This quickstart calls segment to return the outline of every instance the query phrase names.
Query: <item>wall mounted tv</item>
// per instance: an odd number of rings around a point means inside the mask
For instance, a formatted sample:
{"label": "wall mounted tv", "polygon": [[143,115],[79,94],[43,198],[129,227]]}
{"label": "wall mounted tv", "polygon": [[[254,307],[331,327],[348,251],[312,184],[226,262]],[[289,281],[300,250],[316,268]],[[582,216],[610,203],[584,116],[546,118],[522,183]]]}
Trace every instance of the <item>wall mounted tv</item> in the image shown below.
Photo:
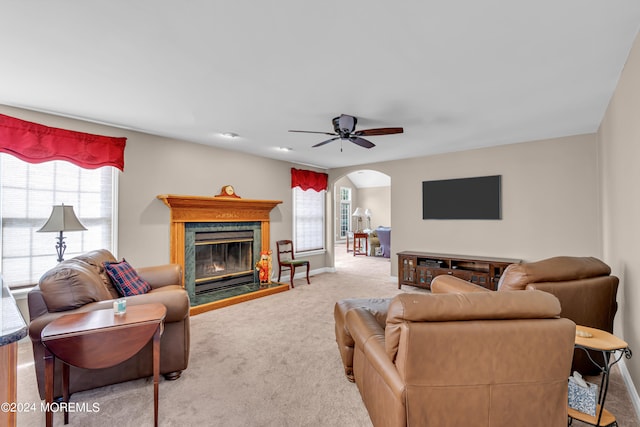
{"label": "wall mounted tv", "polygon": [[501,219],[501,175],[465,178],[425,181],[423,183],[423,219],[469,219],[492,220]]}

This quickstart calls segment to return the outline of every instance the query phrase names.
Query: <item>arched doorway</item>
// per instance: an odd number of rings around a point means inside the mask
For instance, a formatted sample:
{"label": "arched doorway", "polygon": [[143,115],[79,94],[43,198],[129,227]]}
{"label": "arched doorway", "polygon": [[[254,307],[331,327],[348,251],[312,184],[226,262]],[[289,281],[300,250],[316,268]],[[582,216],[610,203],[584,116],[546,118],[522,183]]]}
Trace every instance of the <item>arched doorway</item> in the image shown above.
{"label": "arched doorway", "polygon": [[[333,186],[334,204],[333,218],[334,266],[338,270],[343,263],[335,262],[337,258],[344,259],[343,254],[353,255],[351,246],[353,242],[348,238],[353,231],[363,231],[368,233],[373,231],[380,226],[389,227],[391,223],[390,194],[391,184],[391,177],[381,172],[368,169],[363,169],[350,172],[336,180]],[[371,246],[367,255],[372,256],[376,255],[375,249],[376,245]],[[349,239],[350,246],[346,246]]]}

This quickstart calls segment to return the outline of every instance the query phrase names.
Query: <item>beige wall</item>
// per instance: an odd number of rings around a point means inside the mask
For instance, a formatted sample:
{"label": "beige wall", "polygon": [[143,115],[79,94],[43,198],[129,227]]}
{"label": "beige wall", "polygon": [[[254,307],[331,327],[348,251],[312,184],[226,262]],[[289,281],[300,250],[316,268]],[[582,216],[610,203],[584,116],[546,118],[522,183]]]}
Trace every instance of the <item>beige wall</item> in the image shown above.
{"label": "beige wall", "polygon": [[[523,143],[369,165],[365,168],[381,171],[391,176],[391,239],[392,253],[404,250],[415,250],[517,258],[525,260],[535,260],[557,255],[602,256],[596,137],[592,134]],[[422,220],[421,184],[425,180],[502,174],[502,221],[444,220]],[[357,167],[336,169],[330,172],[330,181],[355,169],[363,169],[362,165]],[[397,266],[393,256],[391,266],[392,275],[397,275]]]}
{"label": "beige wall", "polygon": [[[601,170],[604,260],[611,266],[613,271],[620,279],[620,286],[618,292],[619,311],[616,317],[616,333],[621,335],[634,351],[640,348],[640,267],[640,168],[638,164],[640,157],[640,36],[638,35],[600,127],[598,134],[601,156]],[[640,357],[635,357],[625,362],[635,384],[640,384]]]}
{"label": "beige wall", "polygon": [[226,184],[233,185],[238,195],[248,199],[283,200],[271,213],[271,249],[275,251],[275,240],[292,237],[292,215],[290,181],[290,164],[202,145],[183,142],[136,133],[127,142],[125,172],[120,176],[119,213],[119,253],[136,265],[150,265],[169,261],[169,209],[156,196],[162,193],[212,196],[219,193],[222,186]]}
{"label": "beige wall", "polygon": [[[376,187],[360,188],[358,192],[359,194],[360,205],[363,210],[369,208],[373,214],[371,218],[371,228],[374,229],[380,226],[390,226],[391,222],[391,209],[390,205],[391,195],[391,187],[387,186],[388,187]],[[366,227],[366,218],[364,218],[363,226]]]}

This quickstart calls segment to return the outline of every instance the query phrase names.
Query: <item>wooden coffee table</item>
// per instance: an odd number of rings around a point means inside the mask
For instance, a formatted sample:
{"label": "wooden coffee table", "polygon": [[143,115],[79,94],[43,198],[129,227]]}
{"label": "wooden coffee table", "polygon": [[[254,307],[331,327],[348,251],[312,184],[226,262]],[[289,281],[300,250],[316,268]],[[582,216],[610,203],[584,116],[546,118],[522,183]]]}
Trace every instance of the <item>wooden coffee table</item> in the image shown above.
{"label": "wooden coffee table", "polygon": [[[153,338],[154,415],[154,425],[158,426],[158,397],[160,354],[160,339],[163,329],[166,308],[162,303],[128,306],[124,315],[115,315],[112,309],[108,309],[65,315],[60,317],[49,324],[42,330],[41,339],[45,347],[45,396],[47,405],[46,427],[52,426],[53,414],[51,407],[54,396],[54,373],[55,357],[63,362],[63,402],[69,402],[69,365],[87,369],[99,369],[114,366],[134,356]],[[65,410],[65,424],[68,424],[68,412]]]}

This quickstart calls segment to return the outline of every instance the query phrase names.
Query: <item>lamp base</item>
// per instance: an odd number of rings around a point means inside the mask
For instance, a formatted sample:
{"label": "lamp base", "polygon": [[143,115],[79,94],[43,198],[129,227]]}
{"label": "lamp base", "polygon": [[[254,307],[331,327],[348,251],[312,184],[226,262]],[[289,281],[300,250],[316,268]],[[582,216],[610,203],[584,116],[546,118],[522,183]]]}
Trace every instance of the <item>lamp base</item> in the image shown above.
{"label": "lamp base", "polygon": [[61,230],[60,233],[58,237],[55,238],[59,241],[57,241],[56,246],[56,250],[58,257],[57,262],[61,262],[64,260],[63,257],[64,253],[66,249],[66,245],[64,241],[63,233]]}

